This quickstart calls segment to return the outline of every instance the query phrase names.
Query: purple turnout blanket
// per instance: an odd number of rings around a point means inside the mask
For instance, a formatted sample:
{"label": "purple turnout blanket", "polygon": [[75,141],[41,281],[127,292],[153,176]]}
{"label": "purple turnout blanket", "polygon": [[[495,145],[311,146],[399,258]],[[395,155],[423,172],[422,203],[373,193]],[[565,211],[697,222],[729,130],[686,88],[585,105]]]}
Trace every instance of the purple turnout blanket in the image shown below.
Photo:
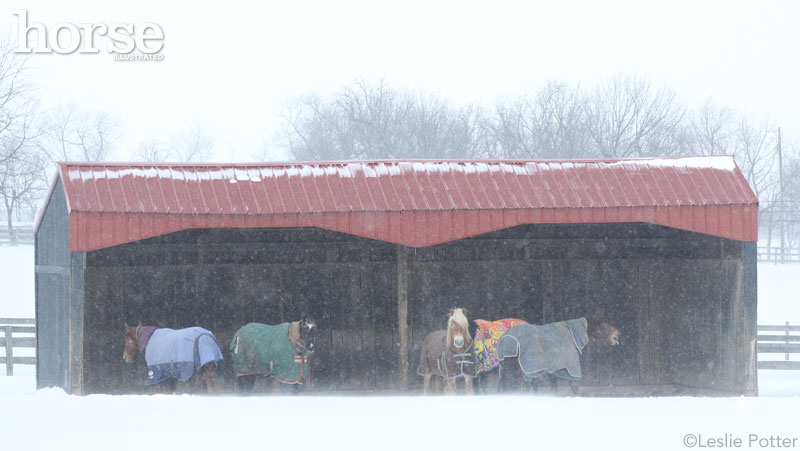
{"label": "purple turnout blanket", "polygon": [[162,327],[154,331],[144,351],[148,374],[145,385],[154,385],[171,378],[184,382],[191,378],[195,371],[200,369],[205,364],[224,360],[223,356],[213,333],[198,326],[177,330]]}

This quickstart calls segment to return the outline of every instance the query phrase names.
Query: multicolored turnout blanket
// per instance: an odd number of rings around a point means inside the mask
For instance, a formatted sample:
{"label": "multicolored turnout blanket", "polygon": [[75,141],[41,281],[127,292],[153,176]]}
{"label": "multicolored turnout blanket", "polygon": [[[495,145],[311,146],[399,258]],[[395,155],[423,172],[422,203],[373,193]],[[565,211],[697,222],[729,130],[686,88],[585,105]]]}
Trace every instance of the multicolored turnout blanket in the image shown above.
{"label": "multicolored turnout blanket", "polygon": [[478,327],[475,333],[474,342],[474,352],[475,358],[478,363],[478,372],[487,372],[499,366],[499,360],[496,351],[497,342],[504,333],[514,326],[528,324],[525,320],[510,318],[494,321],[487,321],[478,319],[474,321]]}
{"label": "multicolored turnout blanket", "polygon": [[525,380],[529,382],[551,373],[560,378],[579,381],[582,377],[580,362],[580,354],[588,342],[587,327],[587,320],[583,318],[571,320],[543,325],[519,325],[511,328],[500,339],[497,344],[497,355],[500,360],[510,357],[518,357],[518,361]]}
{"label": "multicolored turnout blanket", "polygon": [[230,345],[234,371],[237,376],[260,374],[267,376],[274,376],[276,380],[283,383],[294,384],[302,383],[306,372],[306,357],[297,354],[289,339],[290,322],[274,325],[268,325],[257,323],[250,323],[237,330]]}
{"label": "multicolored turnout blanket", "polygon": [[212,332],[200,327],[193,327],[177,330],[166,328],[159,328],[154,330],[145,345],[144,351],[148,374],[145,382],[146,386],[155,385],[171,378],[184,382],[190,379],[194,373],[207,363],[222,361],[223,357],[216,339]]}

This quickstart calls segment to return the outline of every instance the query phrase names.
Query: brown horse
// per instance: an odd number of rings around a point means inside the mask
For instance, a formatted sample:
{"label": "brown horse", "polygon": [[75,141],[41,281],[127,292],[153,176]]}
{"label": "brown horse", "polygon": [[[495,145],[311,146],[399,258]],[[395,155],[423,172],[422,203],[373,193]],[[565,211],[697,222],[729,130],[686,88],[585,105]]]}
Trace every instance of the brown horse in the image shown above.
{"label": "brown horse", "polygon": [[208,392],[216,394],[220,392],[216,371],[217,362],[222,361],[222,354],[212,332],[199,327],[195,327],[177,330],[152,326],[143,326],[140,322],[135,328],[125,324],[125,348],[122,356],[125,362],[132,363],[136,355],[141,352],[145,357],[148,373],[145,386],[156,385],[159,392],[164,391],[164,384],[169,384],[169,393],[176,393],[177,381],[187,382],[197,371],[201,375]]}
{"label": "brown horse", "polygon": [[543,325],[520,325],[512,327],[497,342],[497,354],[501,364],[500,375],[501,384],[506,390],[513,386],[508,381],[519,380],[523,389],[527,382],[532,384],[533,391],[538,391],[538,381],[543,377],[550,377],[553,392],[557,391],[558,379],[568,380],[573,394],[578,394],[577,384],[582,378],[580,362],[580,354],[591,338],[615,346],[620,344],[620,332],[614,327],[602,321],[602,312],[587,318],[582,318]]}
{"label": "brown horse", "polygon": [[467,394],[473,394],[472,379],[477,376],[478,371],[473,348],[473,341],[469,331],[469,326],[465,309],[461,308],[452,308],[450,312],[447,323],[447,329],[435,331],[428,334],[423,341],[418,374],[424,377],[424,392],[427,396],[431,391],[431,381],[433,377],[442,378],[446,381],[446,392],[456,393],[455,378],[464,377]]}

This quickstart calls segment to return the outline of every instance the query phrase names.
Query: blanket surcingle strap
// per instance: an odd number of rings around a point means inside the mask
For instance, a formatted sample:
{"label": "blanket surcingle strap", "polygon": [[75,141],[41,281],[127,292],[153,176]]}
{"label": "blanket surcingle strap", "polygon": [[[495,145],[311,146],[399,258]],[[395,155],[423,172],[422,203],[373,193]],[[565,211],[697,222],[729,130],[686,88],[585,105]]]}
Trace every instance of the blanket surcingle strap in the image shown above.
{"label": "blanket surcingle strap", "polygon": [[293,384],[301,384],[305,376],[307,357],[297,354],[289,338],[290,322],[274,325],[268,325],[257,323],[249,323],[237,331],[230,345],[234,371],[237,376],[260,374],[267,376],[274,376],[279,382]]}

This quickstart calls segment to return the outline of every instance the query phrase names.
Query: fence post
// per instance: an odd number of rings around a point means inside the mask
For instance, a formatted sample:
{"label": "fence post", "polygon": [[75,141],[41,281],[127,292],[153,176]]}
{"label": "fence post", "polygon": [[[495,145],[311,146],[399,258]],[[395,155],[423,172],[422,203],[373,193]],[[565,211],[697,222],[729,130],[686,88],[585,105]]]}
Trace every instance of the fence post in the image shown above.
{"label": "fence post", "polygon": [[[786,344],[788,345],[790,342],[789,338],[790,336],[790,328],[789,326],[790,324],[787,320],[786,325],[786,329],[785,333],[786,337]],[[785,355],[785,360],[790,360],[790,354],[787,352]]]}
{"label": "fence post", "polygon": [[6,376],[13,376],[13,363],[14,359],[13,356],[12,333],[12,326],[8,325],[4,326],[5,340],[6,364]]}

